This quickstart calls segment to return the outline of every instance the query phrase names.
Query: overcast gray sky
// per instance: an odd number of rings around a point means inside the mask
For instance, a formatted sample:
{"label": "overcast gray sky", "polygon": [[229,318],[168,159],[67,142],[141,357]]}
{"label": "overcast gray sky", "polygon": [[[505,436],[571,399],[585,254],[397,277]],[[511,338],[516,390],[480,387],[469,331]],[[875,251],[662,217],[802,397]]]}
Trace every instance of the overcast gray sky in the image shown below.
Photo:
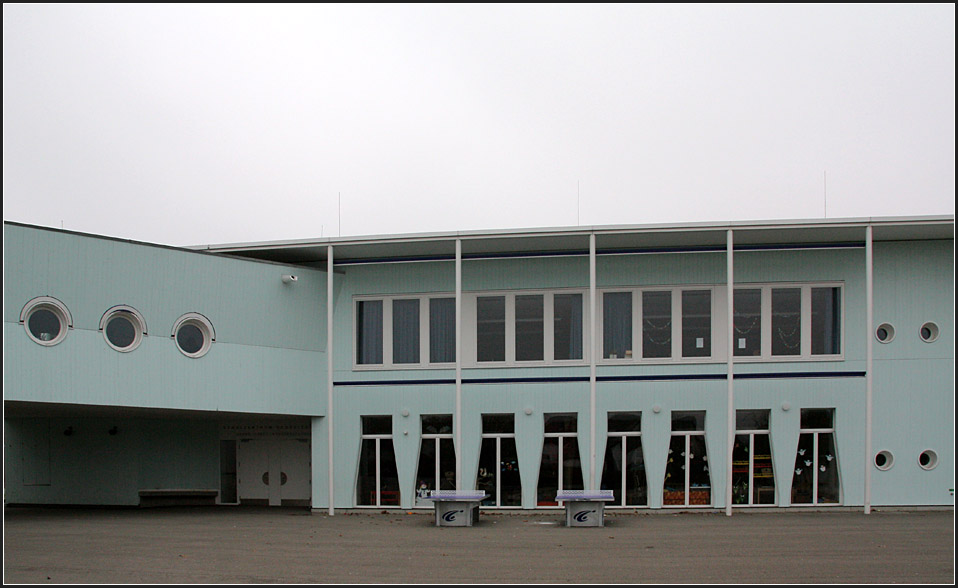
{"label": "overcast gray sky", "polygon": [[157,243],[183,245],[417,232],[588,225],[955,214],[955,5],[677,5],[3,5],[3,219]]}

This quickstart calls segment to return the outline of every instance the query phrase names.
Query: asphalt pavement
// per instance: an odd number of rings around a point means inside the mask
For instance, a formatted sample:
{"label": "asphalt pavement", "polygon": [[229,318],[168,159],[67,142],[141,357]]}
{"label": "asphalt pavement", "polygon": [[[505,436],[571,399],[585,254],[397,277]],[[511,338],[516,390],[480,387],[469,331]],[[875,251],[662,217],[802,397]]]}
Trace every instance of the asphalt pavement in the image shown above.
{"label": "asphalt pavement", "polygon": [[4,508],[4,582],[8,584],[84,583],[115,584],[263,584],[267,583],[382,584],[546,584],[581,583],[602,584],[955,583],[954,509],[874,509],[867,516],[859,509],[737,509],[731,517],[717,511],[606,511],[605,527],[565,527],[563,511],[484,512],[474,527],[436,527],[432,511],[362,510],[340,511],[333,515],[301,508],[234,507],[181,507],[130,509],[8,507]]}

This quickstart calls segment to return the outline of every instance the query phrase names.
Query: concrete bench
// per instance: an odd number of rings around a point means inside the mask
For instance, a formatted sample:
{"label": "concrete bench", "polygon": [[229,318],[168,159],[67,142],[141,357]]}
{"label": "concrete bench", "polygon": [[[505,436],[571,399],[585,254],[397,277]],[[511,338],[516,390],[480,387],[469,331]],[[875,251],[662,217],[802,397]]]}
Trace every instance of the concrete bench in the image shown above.
{"label": "concrete bench", "polygon": [[219,492],[215,489],[143,489],[139,490],[140,507],[150,506],[215,505]]}
{"label": "concrete bench", "polygon": [[566,527],[604,527],[604,512],[605,502],[614,501],[613,490],[562,490],[556,494],[556,500],[564,503],[566,514]]}
{"label": "concrete bench", "polygon": [[483,491],[467,490],[462,491],[452,490],[437,490],[431,492],[427,498],[434,502],[436,526],[472,526],[479,521],[479,504],[489,495]]}

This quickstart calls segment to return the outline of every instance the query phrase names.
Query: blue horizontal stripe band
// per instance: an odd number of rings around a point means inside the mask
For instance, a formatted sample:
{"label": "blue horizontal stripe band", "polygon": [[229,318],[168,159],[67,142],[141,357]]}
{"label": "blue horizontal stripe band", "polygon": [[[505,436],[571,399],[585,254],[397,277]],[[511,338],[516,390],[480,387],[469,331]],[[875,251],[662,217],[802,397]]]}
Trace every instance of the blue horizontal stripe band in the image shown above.
{"label": "blue horizontal stripe band", "polygon": [[771,379],[794,378],[837,378],[860,377],[865,377],[866,372],[862,371],[854,371],[832,372],[826,371],[824,372],[790,372],[768,373],[756,373],[734,374],[734,379],[738,380],[743,379]]}
{"label": "blue horizontal stripe band", "polygon": [[596,382],[628,381],[671,381],[694,380],[726,380],[726,374],[685,374],[681,375],[671,374],[664,374],[660,375],[648,375],[598,376]]}
{"label": "blue horizontal stripe band", "polygon": [[[865,377],[865,371],[852,371],[832,372],[825,371],[821,372],[779,372],[734,374],[734,380],[762,379],[846,378],[853,377]],[[660,375],[617,375],[597,376],[596,382],[661,381],[727,380],[727,374],[662,374]],[[462,384],[498,384],[588,382],[589,376],[554,376],[552,377],[518,377],[462,378]],[[334,386],[340,387],[363,386],[441,385],[455,385],[455,379],[412,379],[410,380],[367,380],[334,382]]]}
{"label": "blue horizontal stripe band", "polygon": [[465,384],[482,384],[521,383],[548,383],[571,382],[589,382],[589,376],[559,376],[555,377],[521,377],[499,378],[463,378],[462,382]]}
{"label": "blue horizontal stripe band", "polygon": [[337,387],[360,386],[390,386],[413,385],[455,385],[456,379],[426,379],[412,380],[372,380],[350,381],[337,381],[332,384]]}

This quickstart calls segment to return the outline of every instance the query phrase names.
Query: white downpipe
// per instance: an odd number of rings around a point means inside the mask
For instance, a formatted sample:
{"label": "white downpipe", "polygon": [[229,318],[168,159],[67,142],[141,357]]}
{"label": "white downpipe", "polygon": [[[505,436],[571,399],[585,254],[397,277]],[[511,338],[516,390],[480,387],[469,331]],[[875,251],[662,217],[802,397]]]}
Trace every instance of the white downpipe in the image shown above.
{"label": "white downpipe", "polygon": [[726,486],[725,490],[726,500],[726,516],[732,516],[732,492],[733,454],[735,427],[734,392],[734,271],[733,248],[733,232],[730,228],[727,232],[727,308],[726,312],[727,320],[727,432]]}
{"label": "white downpipe", "polygon": [[334,450],[333,445],[334,434],[333,429],[333,390],[334,386],[333,367],[333,318],[334,314],[333,309],[333,245],[328,245],[327,250],[327,385],[328,398],[326,415],[328,434],[328,512],[329,516],[334,516],[334,492],[333,461]]}
{"label": "white downpipe", "polygon": [[872,225],[867,225],[866,230],[866,326],[866,404],[865,427],[865,441],[864,514],[870,514],[871,506],[871,471],[872,437],[873,368],[873,276],[873,242]]}
{"label": "white downpipe", "polygon": [[463,459],[462,442],[462,364],[461,356],[462,346],[462,260],[461,239],[456,239],[455,246],[455,314],[456,329],[455,346],[456,368],[456,397],[454,426],[455,436],[456,468],[456,488],[462,490],[462,463]]}
{"label": "white downpipe", "polygon": [[596,242],[595,233],[590,233],[590,256],[589,260],[590,282],[590,420],[590,470],[589,489],[597,489],[596,478],[596,462],[597,458],[596,435],[596,395],[597,391],[596,380],[596,339],[595,335],[596,325]]}

